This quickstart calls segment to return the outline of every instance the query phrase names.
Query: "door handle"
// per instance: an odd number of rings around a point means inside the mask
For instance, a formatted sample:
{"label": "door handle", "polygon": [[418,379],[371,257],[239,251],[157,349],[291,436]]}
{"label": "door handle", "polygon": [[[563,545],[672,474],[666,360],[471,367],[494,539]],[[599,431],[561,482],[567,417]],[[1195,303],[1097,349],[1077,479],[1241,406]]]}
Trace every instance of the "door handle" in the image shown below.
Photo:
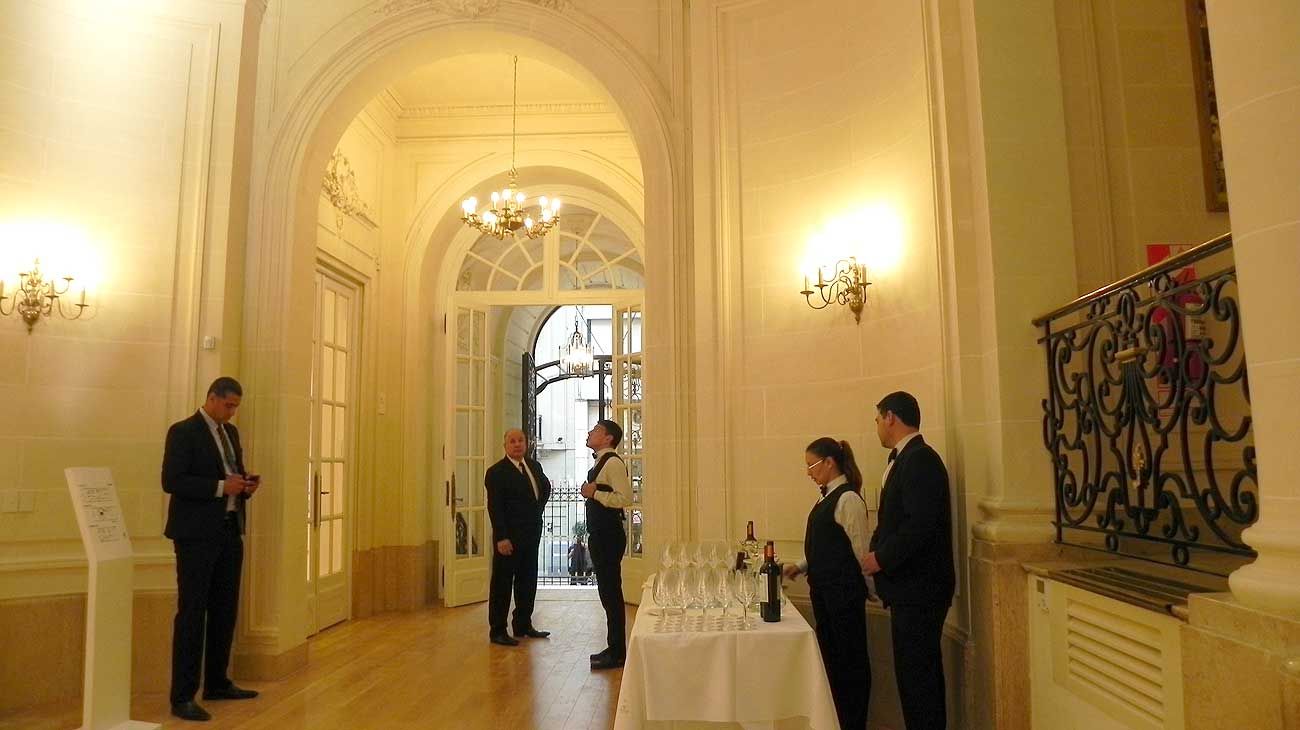
{"label": "door handle", "polygon": [[320,524],[320,496],[321,492],[320,485],[320,475],[318,471],[313,474],[313,482],[314,486],[313,493],[313,525],[318,528]]}

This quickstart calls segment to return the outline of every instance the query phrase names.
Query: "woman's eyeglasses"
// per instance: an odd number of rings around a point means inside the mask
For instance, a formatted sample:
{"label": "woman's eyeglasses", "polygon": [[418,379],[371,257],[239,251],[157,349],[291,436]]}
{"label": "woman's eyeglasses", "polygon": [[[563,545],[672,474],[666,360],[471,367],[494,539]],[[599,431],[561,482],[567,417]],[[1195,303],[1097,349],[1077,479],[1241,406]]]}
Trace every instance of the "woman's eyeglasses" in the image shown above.
{"label": "woman's eyeglasses", "polygon": [[812,469],[820,464],[825,461],[825,457],[813,463],[806,466],[806,471],[810,473]]}

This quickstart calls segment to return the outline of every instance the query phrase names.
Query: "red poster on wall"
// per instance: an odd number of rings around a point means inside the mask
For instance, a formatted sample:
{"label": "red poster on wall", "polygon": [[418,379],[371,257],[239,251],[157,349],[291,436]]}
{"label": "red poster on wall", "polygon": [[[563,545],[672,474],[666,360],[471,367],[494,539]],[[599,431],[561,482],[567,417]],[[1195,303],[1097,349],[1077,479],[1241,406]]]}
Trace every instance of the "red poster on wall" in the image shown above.
{"label": "red poster on wall", "polygon": [[[1197,389],[1204,384],[1205,362],[1201,348],[1201,341],[1206,335],[1206,324],[1201,312],[1205,301],[1195,288],[1177,292],[1168,304],[1156,304],[1150,320],[1163,329],[1165,336],[1161,356],[1163,366],[1157,390],[1157,402],[1165,406],[1160,409],[1161,420],[1174,417],[1176,403],[1170,402],[1174,382],[1182,382],[1186,388]],[[1154,265],[1192,248],[1195,244],[1168,243],[1146,245],[1148,265]],[[1197,277],[1194,264],[1190,264],[1172,273],[1176,287],[1182,287],[1195,281]]]}

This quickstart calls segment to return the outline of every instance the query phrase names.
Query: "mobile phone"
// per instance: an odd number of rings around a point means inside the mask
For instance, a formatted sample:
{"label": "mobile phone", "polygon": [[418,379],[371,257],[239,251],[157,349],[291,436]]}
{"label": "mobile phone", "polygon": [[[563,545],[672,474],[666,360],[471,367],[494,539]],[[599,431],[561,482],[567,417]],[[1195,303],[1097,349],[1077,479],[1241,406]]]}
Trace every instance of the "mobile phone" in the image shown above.
{"label": "mobile phone", "polygon": [[245,480],[254,483],[260,483],[260,474],[245,474]]}

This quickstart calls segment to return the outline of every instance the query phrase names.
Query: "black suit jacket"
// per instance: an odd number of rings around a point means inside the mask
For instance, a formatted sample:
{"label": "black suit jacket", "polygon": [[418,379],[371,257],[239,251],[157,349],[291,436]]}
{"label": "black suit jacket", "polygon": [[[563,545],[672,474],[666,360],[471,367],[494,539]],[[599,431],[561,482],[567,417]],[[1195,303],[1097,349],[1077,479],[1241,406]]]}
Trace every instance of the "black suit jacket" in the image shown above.
{"label": "black suit jacket", "polygon": [[516,542],[526,537],[535,538],[540,536],[543,508],[551,493],[551,485],[538,461],[525,457],[525,461],[537,484],[539,495],[535,498],[528,478],[518,470],[508,457],[504,457],[486,470],[484,483],[487,493],[487,507],[493,530],[494,542],[506,539]]}
{"label": "black suit jacket", "polygon": [[952,522],[948,474],[939,455],[918,435],[910,440],[898,454],[881,493],[878,524],[869,544],[882,570],[873,577],[881,600],[888,605],[950,605],[955,587],[955,573],[952,549]]}
{"label": "black suit jacket", "polygon": [[[222,528],[226,510],[226,496],[217,496],[217,482],[227,478],[219,448],[202,414],[196,411],[192,416],[172,425],[168,431],[163,459],[161,480],[163,490],[171,495],[164,535],[172,540],[210,539],[218,536]],[[225,426],[234,453],[238,472],[245,475],[238,430],[228,422]],[[236,500],[241,534],[245,521],[245,506],[248,496],[241,494]]]}

